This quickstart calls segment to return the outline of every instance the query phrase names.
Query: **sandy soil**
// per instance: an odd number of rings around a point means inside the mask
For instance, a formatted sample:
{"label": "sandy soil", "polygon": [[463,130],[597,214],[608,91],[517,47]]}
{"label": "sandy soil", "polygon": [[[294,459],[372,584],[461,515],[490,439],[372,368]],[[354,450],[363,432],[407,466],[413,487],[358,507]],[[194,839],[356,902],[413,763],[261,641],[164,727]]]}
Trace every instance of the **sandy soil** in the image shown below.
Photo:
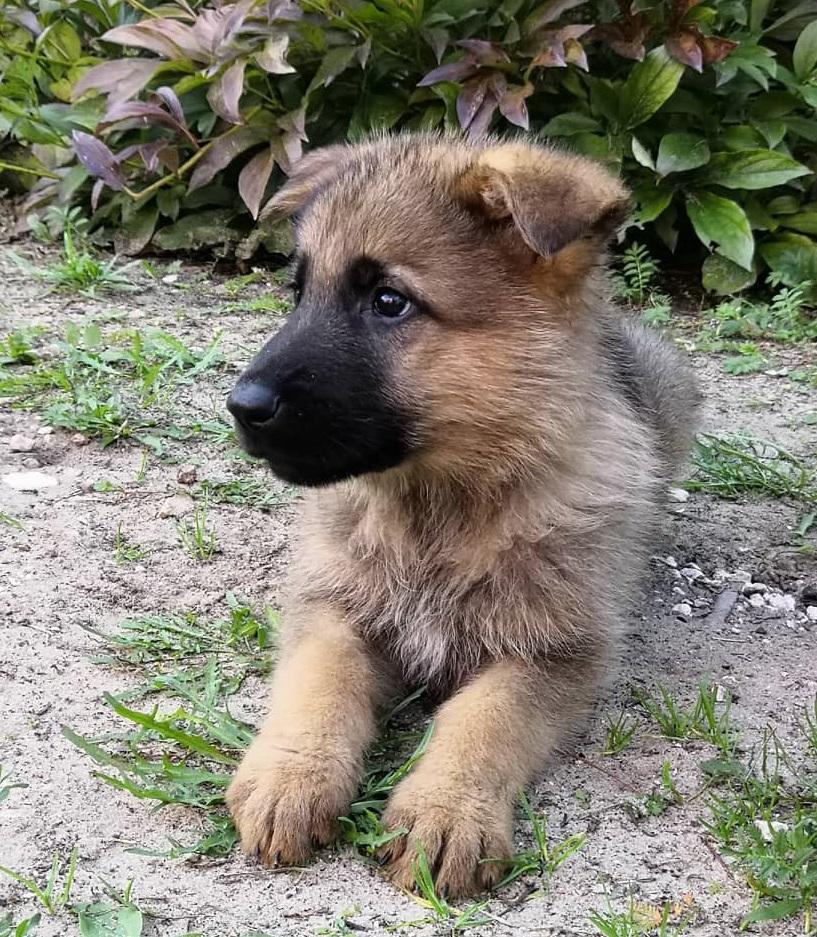
{"label": "sandy soil", "polygon": [[[43,879],[54,853],[80,850],[73,901],[91,900],[105,881],[120,887],[134,879],[134,897],[149,916],[144,933],[172,937],[192,931],[211,937],[231,937],[255,930],[277,935],[312,935],[342,909],[356,909],[349,919],[362,934],[385,935],[388,928],[423,916],[423,909],[382,880],[377,871],[343,850],[325,852],[303,871],[269,873],[235,853],[223,860],[173,861],[136,855],[128,847],[164,848],[170,836],[189,842],[202,822],[195,812],[175,807],[158,811],[92,776],[93,764],[60,734],[64,724],[95,738],[119,727],[101,694],[125,690],[135,675],[94,663],[100,644],[88,628],[104,632],[125,616],[158,611],[222,612],[227,589],[256,606],[274,602],[287,555],[287,531],[295,506],[291,501],[269,512],[223,505],[210,506],[221,552],[206,566],[194,562],[178,544],[175,518],[159,517],[161,503],[180,488],[174,461],[150,457],[141,483],[134,482],[143,456],[139,447],[86,445],[61,430],[41,436],[38,415],[8,408],[0,412],[0,476],[38,466],[58,483],[38,493],[19,493],[0,482],[0,510],[20,520],[23,530],[0,525],[0,762],[29,787],[14,790],[0,808],[0,864]],[[490,901],[494,921],[479,933],[589,935],[588,911],[635,900],[659,904],[691,895],[695,913],[685,933],[705,937],[733,935],[750,902],[749,888],[719,855],[700,823],[706,811],[700,799],[651,818],[636,820],[626,805],[654,788],[664,758],[671,761],[677,786],[686,795],[701,787],[700,763],[713,753],[705,743],[674,744],[644,730],[618,757],[601,756],[605,715],[634,708],[632,690],[662,683],[686,702],[705,678],[733,693],[735,718],[751,740],[766,723],[791,740],[802,708],[817,692],[817,625],[807,620],[800,598],[804,586],[817,584],[815,558],[794,549],[792,533],[803,507],[779,500],[747,499],[733,503],[694,493],[686,503],[667,502],[666,542],[660,544],[633,617],[619,676],[580,743],[541,779],[531,794],[535,808],[546,811],[553,839],[585,830],[587,845],[558,871],[547,894],[524,901],[524,887]],[[236,367],[202,374],[187,402],[207,418],[218,409],[239,365],[280,321],[265,313],[224,310],[231,299],[219,274],[188,264],[174,283],[140,278],[141,292],[95,299],[45,292],[43,284],[21,273],[7,256],[1,259],[0,333],[28,323],[59,332],[65,322],[112,316],[117,324],[161,327],[200,347],[222,328],[222,347]],[[817,454],[817,428],[803,419],[817,409],[815,395],[781,376],[729,377],[714,358],[696,355],[695,364],[707,394],[706,428],[715,431],[749,430],[787,445],[810,460]],[[708,618],[716,593],[743,572],[793,600],[755,608],[741,597],[724,623]],[[238,471],[263,472],[232,459],[229,447],[197,442],[177,451],[177,460],[197,464],[199,478],[228,479]],[[234,713],[254,722],[262,715],[263,685],[250,679],[231,705]],[[112,544],[118,524],[150,552],[136,564],[115,565]],[[34,903],[21,887],[0,876],[0,912],[33,913]],[[65,913],[42,921],[38,935],[77,934],[75,918]],[[778,368],[802,364],[811,352],[772,350]],[[17,433],[36,438],[34,453],[12,452],[8,441]],[[762,934],[796,934],[797,921],[760,927]],[[239,294],[242,303],[270,289],[262,281]],[[92,489],[102,478],[122,487],[105,494]],[[689,600],[693,615],[686,621],[671,608]],[[445,926],[428,925],[405,933],[447,933]],[[527,824],[518,823],[519,845],[527,845]]]}

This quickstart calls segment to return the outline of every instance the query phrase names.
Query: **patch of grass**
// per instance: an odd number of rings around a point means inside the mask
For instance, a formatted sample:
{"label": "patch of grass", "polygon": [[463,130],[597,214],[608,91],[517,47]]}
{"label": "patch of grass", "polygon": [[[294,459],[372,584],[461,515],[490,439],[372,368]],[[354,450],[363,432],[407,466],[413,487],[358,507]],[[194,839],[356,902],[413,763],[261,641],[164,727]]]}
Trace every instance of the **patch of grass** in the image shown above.
{"label": "patch of grass", "polygon": [[68,903],[77,865],[78,851],[75,845],[66,863],[58,854],[53,856],[51,867],[45,883],[41,884],[34,879],[30,878],[4,866],[0,865],[0,872],[26,889],[42,906],[49,915],[53,915],[64,909]]}
{"label": "patch of grass", "polygon": [[694,474],[685,486],[691,491],[705,491],[726,499],[735,499],[746,493],[757,493],[774,497],[791,497],[809,504],[817,504],[817,485],[814,468],[810,467],[786,450],[776,444],[744,435],[717,436],[710,434],[699,434],[693,456]]}
{"label": "patch of grass", "polygon": [[526,875],[536,875],[543,881],[542,889],[546,891],[552,877],[564,863],[584,846],[587,837],[585,833],[573,834],[557,844],[551,843],[548,836],[546,815],[539,817],[533,810],[526,796],[523,792],[520,797],[523,811],[530,824],[534,843],[531,849],[511,856],[509,870],[496,887],[501,888]]}
{"label": "patch of grass", "polygon": [[29,787],[28,783],[12,780],[12,771],[4,771],[3,766],[0,764],[0,804],[2,804],[9,796],[14,789],[23,789]]}
{"label": "patch of grass", "polygon": [[[745,876],[754,896],[753,909],[742,919],[742,929],[756,923],[801,917],[803,934],[815,933],[815,905],[817,901],[817,791],[812,713],[807,711],[805,726],[806,756],[798,762],[788,753],[772,730],[766,731],[756,754],[744,772],[727,774],[720,778],[720,788],[711,794],[708,806],[712,816],[704,825],[722,851]],[[811,709],[817,716],[817,699]]]}
{"label": "patch of grass", "polygon": [[39,912],[30,917],[20,921],[15,924],[11,912],[8,912],[0,917],[0,937],[28,937],[35,932],[41,920],[41,916]]}
{"label": "patch of grass", "polygon": [[137,562],[147,556],[148,552],[144,547],[130,542],[122,530],[122,522],[120,521],[117,526],[114,541],[114,558],[117,565],[123,565],[127,563]]}
{"label": "patch of grass", "polygon": [[664,737],[673,740],[702,740],[714,745],[722,756],[732,756],[737,746],[738,733],[731,720],[731,702],[728,697],[723,702],[717,703],[716,688],[701,683],[696,699],[690,707],[685,708],[678,704],[664,687],[659,686],[657,698],[643,692],[636,693],[636,701],[657,726]]}
{"label": "patch of grass", "polygon": [[491,918],[487,913],[488,901],[474,902],[461,909],[454,907],[443,897],[436,892],[432,873],[424,850],[420,846],[413,868],[417,894],[412,896],[415,901],[431,913],[429,917],[410,923],[415,925],[430,924],[444,925],[447,933],[454,934],[490,923]]}
{"label": "patch of grass", "polygon": [[616,755],[628,747],[638,727],[637,722],[622,711],[614,720],[609,714],[606,716],[607,728],[602,754],[607,756]]}
{"label": "patch of grass", "polygon": [[208,504],[206,498],[203,503],[197,504],[194,509],[192,523],[185,517],[178,522],[177,529],[179,539],[186,552],[195,560],[202,563],[209,562],[214,556],[217,546],[215,530],[208,519]]}
{"label": "patch of grass", "polygon": [[671,765],[669,761],[665,759],[662,764],[658,786],[644,798],[629,805],[634,819],[640,819],[644,817],[654,817],[662,815],[673,806],[679,806],[684,803],[684,799],[674,782]]}
{"label": "patch of grass", "polygon": [[742,343],[735,346],[736,354],[727,358],[723,362],[723,368],[728,374],[739,375],[757,373],[768,369],[770,363],[768,358],[759,351],[754,343]]}
{"label": "patch of grass", "polygon": [[0,511],[0,523],[18,530],[23,530],[24,528],[23,524],[16,518],[4,512]]}
{"label": "patch of grass", "polygon": [[660,907],[631,901],[626,910],[619,911],[609,908],[604,912],[590,912],[589,921],[596,931],[604,937],[679,937],[684,932],[686,920],[692,907],[691,896],[685,896],[685,900]]}
{"label": "patch of grass", "polygon": [[292,311],[293,305],[289,298],[273,294],[266,294],[251,300],[239,301],[225,305],[222,311],[228,313],[244,312],[249,313],[263,313],[275,315],[285,315]]}
{"label": "patch of grass", "polygon": [[185,439],[204,430],[200,424],[184,425],[184,421],[175,418],[169,423],[167,404],[182,384],[191,382],[203,371],[221,363],[218,347],[220,334],[202,351],[191,350],[185,342],[161,330],[140,331],[132,329],[104,334],[97,322],[81,326],[67,324],[62,339],[54,343],[51,355],[36,360],[28,365],[0,366],[0,398],[6,398],[16,408],[41,410],[44,422],[99,439],[104,446],[122,439],[132,439],[160,452],[163,439]]}
{"label": "patch of grass", "polygon": [[84,937],[141,937],[144,924],[144,917],[141,910],[132,899],[133,882],[130,881],[121,895],[105,884],[104,892],[108,900],[78,904],[73,910],[77,915],[80,934]]}
{"label": "patch of grass", "polygon": [[55,288],[77,291],[93,297],[98,291],[134,291],[139,288],[129,277],[136,265],[132,262],[121,266],[115,257],[106,261],[102,261],[81,244],[77,245],[69,227],[63,233],[63,249],[60,259],[44,267],[33,264],[17,255],[11,256],[24,271],[51,284]]}
{"label": "patch of grass", "polygon": [[797,287],[783,287],[776,292],[768,304],[746,299],[733,299],[718,305],[710,313],[710,317],[702,334],[703,338],[746,340],[764,339],[786,343],[808,342],[817,339],[817,317],[809,306],[808,297],[810,284],[805,283]]}
{"label": "patch of grass", "polygon": [[352,927],[349,923],[351,916],[359,912],[359,908],[355,907],[349,909],[345,909],[335,914],[331,922],[326,926],[318,928],[314,933],[320,937],[349,937],[349,935],[354,935],[360,930],[364,929],[356,926]]}
{"label": "patch of grass", "polygon": [[293,493],[291,489],[287,489],[283,492],[274,490],[267,479],[253,475],[243,475],[224,482],[213,481],[205,479],[195,488],[195,494],[215,503],[223,503],[269,510],[287,503],[291,500]]}
{"label": "patch of grass", "polygon": [[32,348],[36,341],[43,332],[43,329],[30,327],[13,331],[0,338],[0,366],[21,365],[34,365],[39,358]]}
{"label": "patch of grass", "polygon": [[263,273],[257,269],[247,274],[234,277],[228,280],[223,283],[223,288],[230,296],[234,296],[249,286],[259,282],[263,279]]}

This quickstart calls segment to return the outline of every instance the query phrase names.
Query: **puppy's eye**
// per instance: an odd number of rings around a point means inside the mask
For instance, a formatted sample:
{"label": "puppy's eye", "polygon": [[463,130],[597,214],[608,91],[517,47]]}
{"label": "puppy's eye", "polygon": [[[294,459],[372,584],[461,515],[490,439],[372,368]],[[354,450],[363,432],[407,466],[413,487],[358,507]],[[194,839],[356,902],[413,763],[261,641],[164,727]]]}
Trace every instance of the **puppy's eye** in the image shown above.
{"label": "puppy's eye", "polygon": [[372,308],[377,315],[388,318],[398,318],[406,315],[411,308],[411,301],[405,296],[392,288],[379,288],[373,293]]}

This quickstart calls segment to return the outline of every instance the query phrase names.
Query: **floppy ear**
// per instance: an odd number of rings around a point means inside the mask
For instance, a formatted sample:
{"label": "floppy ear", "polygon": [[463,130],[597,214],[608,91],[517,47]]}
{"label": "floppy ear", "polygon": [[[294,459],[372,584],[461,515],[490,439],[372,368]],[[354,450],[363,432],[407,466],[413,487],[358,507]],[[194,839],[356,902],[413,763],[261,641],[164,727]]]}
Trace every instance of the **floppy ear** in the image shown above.
{"label": "floppy ear", "polygon": [[461,192],[469,206],[495,220],[510,219],[527,245],[541,257],[548,257],[580,238],[592,238],[603,244],[627,215],[628,193],[618,179],[597,163],[588,159],[522,143],[512,143],[487,148],[461,180]]}
{"label": "floppy ear", "polygon": [[236,255],[242,259],[247,259],[253,254],[261,242],[279,222],[300,210],[314,193],[336,175],[347,159],[350,151],[344,144],[317,148],[309,152],[294,164],[285,183],[281,186],[260,211],[255,227],[248,237],[237,246]]}

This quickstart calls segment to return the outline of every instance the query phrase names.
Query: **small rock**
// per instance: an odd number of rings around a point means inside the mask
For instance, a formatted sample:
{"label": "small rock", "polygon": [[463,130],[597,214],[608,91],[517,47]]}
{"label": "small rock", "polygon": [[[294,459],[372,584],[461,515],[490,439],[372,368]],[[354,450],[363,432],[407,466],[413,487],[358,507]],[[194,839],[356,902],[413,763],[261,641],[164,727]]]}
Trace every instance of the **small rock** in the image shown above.
{"label": "small rock", "polygon": [[177,481],[181,484],[190,485],[196,482],[197,478],[197,467],[191,464],[185,464],[178,469],[177,476]]}
{"label": "small rock", "polygon": [[160,505],[158,511],[158,517],[162,518],[175,517],[181,517],[193,510],[194,506],[194,499],[188,495],[180,493],[172,496],[164,500]]}
{"label": "small rock", "polygon": [[29,492],[35,492],[52,487],[55,487],[58,483],[57,479],[44,473],[35,471],[28,471],[26,472],[17,472],[8,474],[2,477],[2,481],[10,487],[18,491]]}
{"label": "small rock", "polygon": [[775,833],[788,830],[789,826],[782,822],[773,820],[769,821],[758,819],[753,820],[755,826],[760,832],[762,839],[767,842],[771,842],[774,838]]}
{"label": "small rock", "polygon": [[52,435],[54,431],[53,427],[49,426],[42,426],[37,429],[37,435],[41,436],[45,436]]}
{"label": "small rock", "polygon": [[10,437],[8,441],[8,445],[11,452],[32,452],[36,444],[34,439],[23,434],[17,434]]}
{"label": "small rock", "polygon": [[768,634],[768,629],[762,624],[757,626],[754,630],[756,634],[763,636]]}
{"label": "small rock", "polygon": [[692,606],[687,602],[682,602],[673,606],[671,610],[679,618],[687,619],[691,618],[692,612]]}
{"label": "small rock", "polygon": [[79,446],[86,446],[89,442],[89,438],[81,433],[76,433],[71,435],[70,440],[74,445]]}
{"label": "small rock", "polygon": [[169,274],[162,277],[161,280],[162,284],[171,285],[177,282],[179,278],[179,274]]}
{"label": "small rock", "polygon": [[796,600],[793,595],[772,593],[774,594],[767,595],[766,600],[767,604],[772,608],[787,612],[793,612],[795,608]]}
{"label": "small rock", "polygon": [[[678,564],[674,556],[669,555],[662,560],[668,567],[673,568],[677,568]],[[817,598],[817,592],[816,595]]]}
{"label": "small rock", "polygon": [[749,604],[754,608],[762,608],[765,604],[763,596],[759,593],[754,593],[748,596]]}
{"label": "small rock", "polygon": [[715,696],[716,702],[722,703],[731,699],[731,695],[729,691],[724,685],[717,684],[715,688]]}
{"label": "small rock", "polygon": [[679,488],[670,488],[668,491],[668,501],[679,503],[684,503],[688,501],[690,496],[687,490]]}
{"label": "small rock", "polygon": [[813,622],[817,622],[817,606],[813,605],[806,606],[806,616],[809,621]]}
{"label": "small rock", "polygon": [[680,571],[682,576],[690,581],[694,581],[703,577],[704,575],[701,569],[693,564],[683,567]]}
{"label": "small rock", "polygon": [[751,583],[753,578],[751,573],[749,571],[742,569],[736,569],[731,573],[729,578],[735,581],[743,583]]}
{"label": "small rock", "polygon": [[800,597],[802,602],[806,605],[817,604],[817,581],[813,582],[807,583],[802,588]]}
{"label": "small rock", "polygon": [[769,587],[765,583],[759,582],[745,582],[741,589],[742,595],[749,596],[757,594],[763,595],[769,591]]}
{"label": "small rock", "polygon": [[22,466],[28,469],[38,469],[41,465],[40,461],[35,457],[30,456],[22,459]]}

